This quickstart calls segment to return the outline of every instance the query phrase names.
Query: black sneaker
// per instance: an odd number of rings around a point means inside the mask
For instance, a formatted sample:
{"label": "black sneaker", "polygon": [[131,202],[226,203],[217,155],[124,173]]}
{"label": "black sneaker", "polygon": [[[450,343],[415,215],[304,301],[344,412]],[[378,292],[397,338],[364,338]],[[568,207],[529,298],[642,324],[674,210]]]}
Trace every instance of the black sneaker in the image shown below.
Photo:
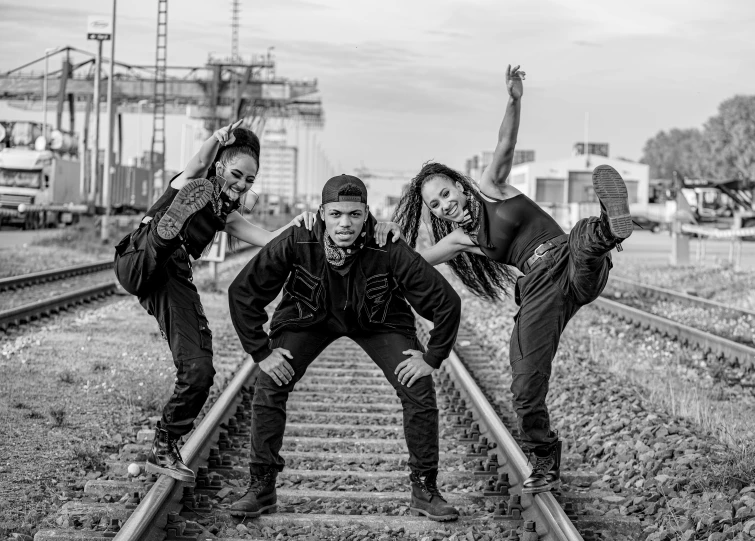
{"label": "black sneaker", "polygon": [[214,193],[214,188],[213,184],[210,180],[201,178],[189,181],[178,193],[168,209],[161,218],[157,226],[157,233],[159,237],[165,240],[170,240],[179,235],[187,219],[202,208],[211,200]]}
{"label": "black sneaker", "polygon": [[274,468],[270,468],[260,475],[250,474],[249,490],[240,499],[233,503],[230,509],[231,516],[241,516],[249,518],[258,518],[261,514],[273,513],[277,511],[277,504],[276,481],[278,471]]}
{"label": "black sneaker", "polygon": [[432,520],[437,521],[453,521],[459,519],[459,513],[454,507],[448,504],[441,494],[437,486],[437,470],[432,470],[423,474],[412,472],[410,479],[412,487],[412,493],[410,510],[416,515],[423,515]]}
{"label": "black sneaker", "polygon": [[146,471],[150,473],[166,475],[179,481],[188,482],[195,482],[195,475],[193,471],[185,465],[178,449],[177,443],[179,438],[174,438],[163,428],[158,420],[152,447],[146,461]]}
{"label": "black sneaker", "polygon": [[[557,449],[555,445],[552,448],[541,451],[534,451],[529,458],[534,461],[530,475],[523,483],[522,489],[522,493],[529,494],[548,491],[555,487],[552,483],[555,477],[553,473],[556,467],[557,455]],[[548,453],[542,456],[538,452],[543,452]]]}
{"label": "black sneaker", "polygon": [[617,249],[621,251],[621,242],[633,233],[633,225],[628,200],[628,194],[626,186],[620,174],[613,168],[607,165],[600,165],[593,170],[593,186],[601,205],[601,209],[604,216],[610,232],[617,244]]}

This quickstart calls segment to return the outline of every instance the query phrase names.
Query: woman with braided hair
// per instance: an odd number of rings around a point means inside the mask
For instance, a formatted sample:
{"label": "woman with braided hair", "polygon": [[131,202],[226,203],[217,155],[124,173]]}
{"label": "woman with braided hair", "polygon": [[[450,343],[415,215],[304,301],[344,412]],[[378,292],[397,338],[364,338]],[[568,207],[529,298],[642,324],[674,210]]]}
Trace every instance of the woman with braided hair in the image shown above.
{"label": "woman with braided hair", "polygon": [[551,428],[546,402],[552,362],[564,327],[580,307],[594,301],[604,289],[612,264],[609,252],[632,234],[632,225],[626,188],[620,175],[611,167],[602,164],[593,171],[593,185],[601,204],[601,216],[579,220],[567,235],[554,219],[529,198],[508,183],[518,131],[524,72],[508,66],[506,76],[509,99],[492,161],[483,173],[479,186],[463,175],[439,163],[427,163],[413,179],[398,205],[394,217],[408,243],[415,247],[423,208],[429,210],[434,245],[420,252],[433,266],[447,261],[452,270],[473,293],[489,300],[500,299],[513,284],[515,301],[520,306],[510,340],[511,387],[521,443],[532,464],[531,476],[523,482],[523,493],[544,492],[560,484],[561,441]]}

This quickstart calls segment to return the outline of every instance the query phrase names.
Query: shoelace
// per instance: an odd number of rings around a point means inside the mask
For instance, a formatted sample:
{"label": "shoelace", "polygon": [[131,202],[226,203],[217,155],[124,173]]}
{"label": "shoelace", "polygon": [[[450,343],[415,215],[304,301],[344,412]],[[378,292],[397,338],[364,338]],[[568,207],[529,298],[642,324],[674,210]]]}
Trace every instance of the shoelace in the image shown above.
{"label": "shoelace", "polygon": [[254,492],[256,493],[262,490],[270,481],[272,477],[272,473],[268,473],[258,476],[251,476],[249,486],[247,490],[247,494],[250,492]]}
{"label": "shoelace", "polygon": [[533,468],[532,473],[541,472],[546,472],[550,470],[551,464],[551,456],[541,457],[536,456],[536,460]]}
{"label": "shoelace", "polygon": [[437,486],[437,482],[435,478],[427,477],[423,480],[421,477],[417,476],[415,479],[418,484],[422,487],[422,490],[433,496],[436,496],[443,499],[440,491]]}

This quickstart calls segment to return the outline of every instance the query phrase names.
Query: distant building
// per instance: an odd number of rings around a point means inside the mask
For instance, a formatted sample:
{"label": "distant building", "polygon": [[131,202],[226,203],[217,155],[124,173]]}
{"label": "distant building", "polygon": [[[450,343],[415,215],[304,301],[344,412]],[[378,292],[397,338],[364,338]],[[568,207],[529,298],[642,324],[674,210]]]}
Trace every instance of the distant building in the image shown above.
{"label": "distant building", "polygon": [[649,165],[602,156],[588,155],[579,155],[560,160],[527,163],[513,166],[509,178],[509,183],[531,198],[547,211],[566,229],[570,229],[579,219],[600,214],[600,207],[592,183],[592,170],[598,165],[604,164],[612,166],[622,175],[628,190],[630,208],[633,214],[647,214],[649,201]]}
{"label": "distant building", "polygon": [[[484,151],[466,161],[466,167],[465,174],[469,177],[475,179],[479,179],[482,173],[492,160],[493,155],[493,151]],[[514,150],[513,165],[535,161],[535,150]]]}
{"label": "distant building", "polygon": [[282,205],[293,204],[297,196],[297,147],[287,145],[285,128],[277,130],[266,130],[262,138],[261,147],[260,167],[256,180],[252,189],[259,194],[262,200],[271,202],[277,201]]}
{"label": "distant building", "polygon": [[[593,154],[583,155],[584,143],[579,143],[574,146],[575,155],[564,159],[538,162],[534,160],[534,152],[530,155],[524,154],[523,158],[533,157],[517,164],[516,158],[508,179],[510,184],[532,199],[556,219],[562,227],[568,230],[581,218],[600,215],[600,207],[592,185],[592,171],[597,165],[606,164],[615,168],[622,176],[627,186],[631,211],[635,214],[652,215],[656,211],[650,203],[649,170],[648,165],[621,159],[607,157],[602,154]],[[467,161],[467,175],[479,182],[483,171],[492,158],[492,153],[484,152]],[[608,143],[588,143],[588,149],[608,153]]]}

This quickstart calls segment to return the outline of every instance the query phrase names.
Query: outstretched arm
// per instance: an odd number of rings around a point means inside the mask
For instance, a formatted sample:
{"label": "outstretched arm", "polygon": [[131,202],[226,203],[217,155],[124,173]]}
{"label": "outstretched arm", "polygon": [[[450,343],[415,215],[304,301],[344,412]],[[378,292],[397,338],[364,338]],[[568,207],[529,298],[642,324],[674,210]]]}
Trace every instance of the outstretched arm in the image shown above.
{"label": "outstretched arm", "polygon": [[222,127],[211,135],[202,145],[198,152],[193,156],[185,167],[183,172],[171,182],[171,186],[176,189],[180,189],[190,180],[204,177],[207,173],[217,153],[219,147],[228,145],[233,143],[235,139],[232,133],[243,121],[243,118],[235,123]]}
{"label": "outstretched arm", "polygon": [[512,166],[520,120],[520,104],[523,93],[523,83],[525,73],[519,70],[518,65],[513,68],[509,65],[506,72],[506,82],[509,98],[504,118],[500,127],[498,137],[498,142],[491,162],[485,170],[480,181],[480,188],[484,193],[495,194],[506,182]]}
{"label": "outstretched arm", "polygon": [[237,210],[228,215],[226,223],[226,232],[230,235],[237,238],[242,241],[257,247],[264,246],[291,226],[305,227],[310,231],[316,219],[316,214],[311,212],[306,211],[297,216],[290,222],[284,226],[274,231],[268,231],[253,224],[244,218]]}
{"label": "outstretched arm", "polygon": [[435,244],[430,247],[423,250],[419,251],[420,255],[429,263],[434,266],[451,260],[462,252],[471,252],[479,255],[483,255],[478,246],[474,244],[467,234],[461,229],[455,229],[445,237]]}

